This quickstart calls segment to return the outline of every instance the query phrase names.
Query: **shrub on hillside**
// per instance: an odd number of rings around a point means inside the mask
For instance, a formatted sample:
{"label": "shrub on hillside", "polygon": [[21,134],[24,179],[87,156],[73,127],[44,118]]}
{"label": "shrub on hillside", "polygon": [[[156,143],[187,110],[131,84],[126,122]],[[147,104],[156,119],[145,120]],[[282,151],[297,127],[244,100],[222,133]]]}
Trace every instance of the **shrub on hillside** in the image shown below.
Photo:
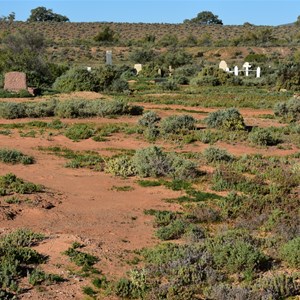
{"label": "shrub on hillside", "polygon": [[11,149],[7,149],[3,148],[5,149],[0,149],[0,161],[4,162],[5,163],[13,163],[11,164],[21,163],[25,165],[34,163],[34,158],[31,156],[26,155],[21,152],[17,150]]}
{"label": "shrub on hillside", "polygon": [[26,104],[25,109],[25,113],[26,117],[32,118],[49,117],[54,116],[54,112],[57,104],[57,100],[51,100],[42,102],[34,103],[30,103]]}
{"label": "shrub on hillside", "polygon": [[245,130],[245,125],[244,120],[242,116],[239,111],[235,108],[230,108],[228,109],[220,110],[210,113],[206,119],[205,120],[206,124],[211,128],[215,128],[227,130]]}
{"label": "shrub on hillside", "polygon": [[276,104],[274,108],[274,112],[275,116],[281,117],[283,118],[294,122],[300,120],[300,99],[298,98],[292,98],[286,102],[280,102]]}
{"label": "shrub on hillside", "polygon": [[282,246],[281,251],[281,255],[283,260],[287,262],[290,266],[296,268],[300,268],[300,254],[299,256],[300,250],[300,237],[296,237],[288,242]]}
{"label": "shrub on hillside", "polygon": [[65,133],[65,136],[72,140],[77,141],[84,139],[87,139],[93,136],[95,132],[95,130],[88,125],[86,124],[74,124],[73,126],[69,127]]}
{"label": "shrub on hillside", "polygon": [[151,146],[144,149],[137,150],[133,158],[133,162],[135,166],[138,175],[142,177],[156,177],[167,176],[172,177],[178,179],[190,179],[196,177],[197,173],[195,164],[188,160],[183,159],[175,154],[171,154],[163,152],[159,147],[155,146]]}
{"label": "shrub on hillside", "polygon": [[224,149],[222,149],[214,147],[210,147],[206,149],[205,148],[204,153],[203,152],[205,158],[208,163],[225,162],[229,162],[233,160],[235,158]]}
{"label": "shrub on hillside", "polygon": [[97,77],[91,72],[86,69],[78,68],[69,69],[66,73],[61,76],[57,78],[53,85],[53,88],[58,91],[62,92],[83,91],[95,91],[95,92],[99,91],[99,85],[98,87]]}
{"label": "shrub on hillside", "polygon": [[256,145],[265,146],[270,146],[277,145],[281,141],[277,133],[272,130],[272,128],[254,128],[249,134],[248,138],[250,142]]}
{"label": "shrub on hillside", "polygon": [[6,102],[0,104],[0,114],[1,118],[8,119],[13,119],[22,118],[26,116],[25,111],[26,106],[22,103]]}
{"label": "shrub on hillside", "polygon": [[106,162],[105,171],[116,176],[126,177],[130,176],[134,176],[136,173],[136,169],[134,165],[133,166],[132,158],[127,155],[123,155],[121,156],[113,157]]}
{"label": "shrub on hillside", "polygon": [[143,126],[147,126],[145,127],[152,126],[160,121],[161,119],[157,113],[153,111],[149,111],[145,113],[144,113],[140,119],[138,121],[138,125]]}
{"label": "shrub on hillside", "polygon": [[195,118],[189,115],[174,115],[166,118],[161,121],[161,130],[162,134],[174,134],[182,132],[184,132],[195,129],[196,122]]}

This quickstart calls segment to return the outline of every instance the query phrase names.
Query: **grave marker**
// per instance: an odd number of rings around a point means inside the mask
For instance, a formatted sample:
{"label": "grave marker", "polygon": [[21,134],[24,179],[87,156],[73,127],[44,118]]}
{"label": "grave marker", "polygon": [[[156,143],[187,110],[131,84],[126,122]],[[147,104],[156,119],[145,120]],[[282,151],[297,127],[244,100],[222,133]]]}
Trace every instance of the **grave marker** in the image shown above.
{"label": "grave marker", "polygon": [[227,68],[228,70],[228,66],[226,62],[226,61],[222,60],[219,64],[219,69],[221,69],[225,71],[226,71]]}
{"label": "grave marker", "polygon": [[106,64],[108,65],[112,65],[112,51],[111,50],[107,50],[106,53]]}
{"label": "grave marker", "polygon": [[134,68],[137,72],[137,76],[139,73],[142,69],[142,64],[136,64],[135,63]]}
{"label": "grave marker", "polygon": [[9,72],[5,74],[4,85],[4,90],[6,90],[14,92],[18,92],[21,90],[27,90],[27,85],[26,74],[22,72]]}

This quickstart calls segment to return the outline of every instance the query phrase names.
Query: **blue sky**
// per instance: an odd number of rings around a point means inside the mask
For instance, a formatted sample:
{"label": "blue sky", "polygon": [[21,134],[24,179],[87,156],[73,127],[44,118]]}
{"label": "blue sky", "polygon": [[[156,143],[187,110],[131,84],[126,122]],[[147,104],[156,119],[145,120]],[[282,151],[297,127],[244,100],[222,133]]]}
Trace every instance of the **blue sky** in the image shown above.
{"label": "blue sky", "polygon": [[16,20],[20,20],[25,21],[30,14],[30,10],[39,6],[43,6],[55,12],[66,16],[73,22],[100,22],[104,21],[113,22],[133,22],[156,23],[180,23],[185,19],[189,19],[195,17],[199,12],[208,10],[219,16],[225,25],[240,25],[245,22],[249,22],[258,25],[279,25],[294,22],[300,14],[300,0],[208,0],[204,1],[200,0],[91,0],[84,1],[74,0],[47,0],[43,1],[33,0],[0,0],[0,16],[6,16],[12,12],[16,12]]}

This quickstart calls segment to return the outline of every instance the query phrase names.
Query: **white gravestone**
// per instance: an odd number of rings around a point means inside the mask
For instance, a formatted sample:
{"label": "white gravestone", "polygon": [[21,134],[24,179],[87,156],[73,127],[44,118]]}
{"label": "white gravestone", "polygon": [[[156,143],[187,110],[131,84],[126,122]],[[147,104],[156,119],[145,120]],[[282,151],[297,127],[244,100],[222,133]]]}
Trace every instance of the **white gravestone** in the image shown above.
{"label": "white gravestone", "polygon": [[259,67],[257,67],[256,73],[256,77],[259,78],[261,77],[261,68]]}
{"label": "white gravestone", "polygon": [[245,70],[245,75],[248,76],[249,76],[249,69],[251,68],[251,64],[250,66],[249,62],[245,62],[243,65],[243,67]]}
{"label": "white gravestone", "polygon": [[221,69],[225,71],[226,71],[226,70],[228,67],[227,63],[225,62],[227,61],[222,60],[219,64],[219,69]]}
{"label": "white gravestone", "polygon": [[87,67],[87,71],[90,72],[91,72],[92,68],[91,67]]}
{"label": "white gravestone", "polygon": [[107,50],[106,53],[106,64],[108,65],[112,65],[112,51],[111,50]]}
{"label": "white gravestone", "polygon": [[239,70],[238,71],[238,66],[235,66],[234,69],[234,75],[237,76],[238,76]]}
{"label": "white gravestone", "polygon": [[135,63],[134,68],[137,72],[137,76],[139,73],[142,69],[142,64],[136,64]]}

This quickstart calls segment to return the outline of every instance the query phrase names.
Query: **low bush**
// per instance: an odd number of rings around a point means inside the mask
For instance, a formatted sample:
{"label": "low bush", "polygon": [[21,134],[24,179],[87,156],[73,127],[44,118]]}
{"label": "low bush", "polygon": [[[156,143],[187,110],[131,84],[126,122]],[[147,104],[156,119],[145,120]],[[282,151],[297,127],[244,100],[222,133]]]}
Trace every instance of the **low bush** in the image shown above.
{"label": "low bush", "polygon": [[203,155],[204,153],[205,160],[209,163],[228,162],[230,162],[234,160],[234,157],[230,154],[224,149],[222,149],[214,147],[210,147],[206,149],[205,148]]}
{"label": "low bush", "polygon": [[145,113],[144,113],[140,119],[138,121],[138,125],[147,127],[152,126],[159,122],[161,119],[157,113],[153,111],[149,111]]}
{"label": "low bush", "polygon": [[121,115],[125,114],[134,115],[141,115],[144,109],[140,106],[131,106],[125,101],[116,99],[108,101],[100,100],[91,100],[91,101],[80,99],[73,99],[62,101],[58,101],[54,99],[48,101],[33,103],[20,103],[8,102],[0,103],[0,117],[6,119],[27,118],[25,117],[36,118],[54,116],[62,118],[81,118],[98,116],[103,117],[114,115]]}
{"label": "low bush", "polygon": [[171,221],[168,225],[160,227],[156,232],[156,236],[160,239],[164,241],[168,240],[172,240],[180,238],[185,232],[187,227],[187,225],[183,220],[177,219],[178,220]]}
{"label": "low bush", "polygon": [[95,131],[90,125],[86,124],[82,124],[78,123],[80,124],[75,124],[68,128],[65,133],[65,136],[74,141],[77,141],[90,138],[91,137],[94,135]]}
{"label": "low bush", "polygon": [[300,254],[299,256],[300,250],[300,237],[295,237],[297,238],[292,239],[282,246],[281,251],[281,256],[283,260],[287,262],[290,266],[296,268],[300,268]]}
{"label": "low bush", "polygon": [[0,114],[1,118],[8,119],[13,119],[22,118],[26,116],[25,112],[25,108],[26,108],[24,103],[6,102],[0,104]]}
{"label": "low bush", "polygon": [[209,114],[205,121],[209,128],[215,128],[227,130],[245,130],[246,127],[242,116],[239,111],[235,108],[230,108],[228,109],[220,110],[210,113]]}
{"label": "low bush", "polygon": [[122,155],[120,156],[114,157],[110,159],[106,162],[105,171],[116,176],[127,177],[136,175],[136,169],[132,161],[132,157],[130,157],[126,155]]}
{"label": "low bush", "polygon": [[3,176],[0,176],[0,195],[4,196],[12,193],[29,194],[34,193],[41,192],[43,191],[43,187],[41,185],[37,185],[29,182],[26,182],[15,175],[11,173],[10,173]]}
{"label": "low bush", "polygon": [[164,136],[164,134],[168,135],[169,134],[184,133],[190,130],[195,130],[196,120],[195,118],[189,115],[175,115],[166,118],[161,121],[161,132]]}
{"label": "low bush", "polygon": [[298,98],[292,98],[286,102],[281,102],[276,104],[274,108],[274,112],[275,116],[281,117],[288,121],[292,121],[295,122],[299,120],[300,120],[300,99]]}
{"label": "low bush", "polygon": [[175,154],[169,154],[162,151],[158,146],[152,146],[144,149],[137,150],[133,158],[133,162],[135,166],[138,175],[142,177],[158,177],[167,176],[172,177],[178,179],[190,179],[196,177],[197,173],[196,167],[194,163],[188,160],[184,159],[180,157]]}
{"label": "low bush", "polygon": [[272,128],[254,128],[249,134],[248,138],[250,142],[256,145],[263,146],[271,146],[279,144],[281,141],[280,137],[279,139],[279,134],[275,132],[274,131]]}
{"label": "low bush", "polygon": [[212,255],[215,263],[218,268],[225,268],[229,273],[244,272],[250,272],[261,269],[265,269],[268,259],[256,246],[254,241],[251,237],[244,232],[240,231],[227,231],[226,233],[218,236],[207,241],[207,246],[209,251]]}
{"label": "low bush", "polygon": [[34,158],[31,156],[26,155],[21,152],[17,150],[11,149],[0,149],[0,161],[4,162],[5,163],[10,163],[12,164],[21,163],[25,165],[32,164],[34,163]]}

